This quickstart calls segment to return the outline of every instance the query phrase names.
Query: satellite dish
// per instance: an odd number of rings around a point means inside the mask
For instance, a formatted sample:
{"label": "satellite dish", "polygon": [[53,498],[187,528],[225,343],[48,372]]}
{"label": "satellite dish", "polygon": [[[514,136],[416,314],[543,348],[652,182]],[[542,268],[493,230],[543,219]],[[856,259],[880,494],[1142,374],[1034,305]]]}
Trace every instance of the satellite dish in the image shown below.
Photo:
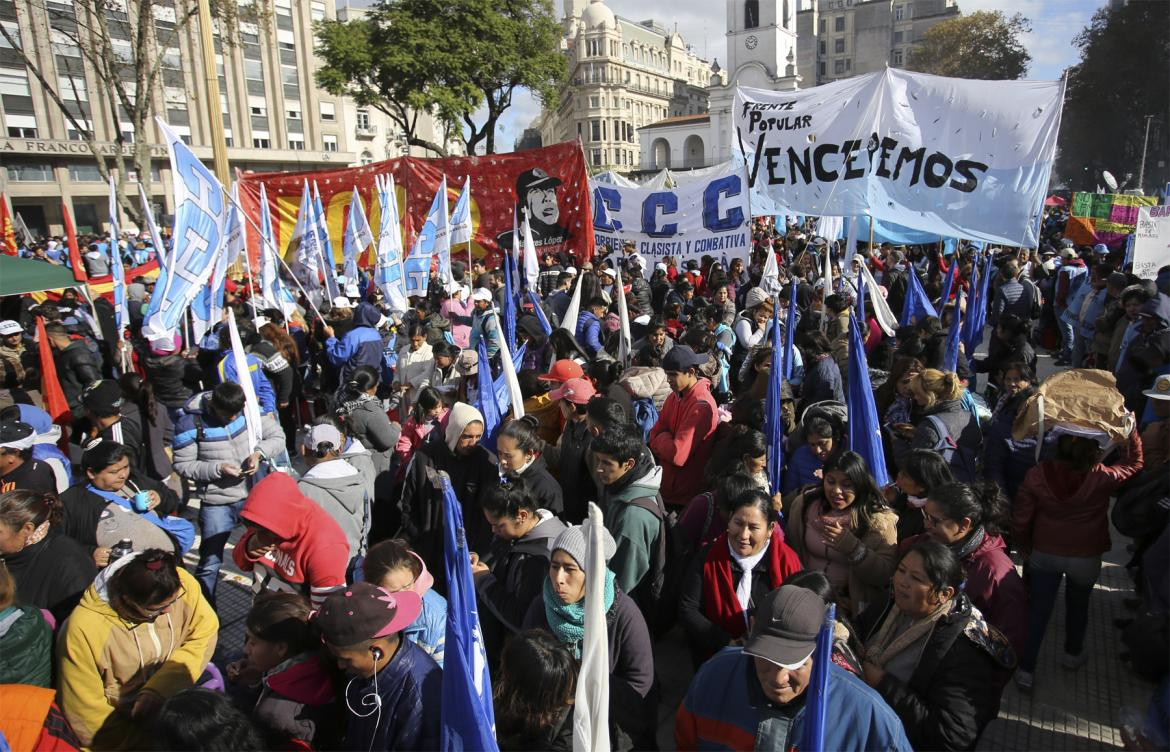
{"label": "satellite dish", "polygon": [[1108,188],[1112,191],[1117,191],[1118,183],[1115,177],[1108,171],[1103,171],[1102,176],[1103,180]]}

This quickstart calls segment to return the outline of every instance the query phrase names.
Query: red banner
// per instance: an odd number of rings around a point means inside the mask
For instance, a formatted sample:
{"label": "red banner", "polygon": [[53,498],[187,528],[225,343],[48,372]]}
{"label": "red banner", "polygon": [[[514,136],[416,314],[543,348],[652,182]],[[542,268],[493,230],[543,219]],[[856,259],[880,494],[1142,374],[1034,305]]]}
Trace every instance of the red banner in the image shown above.
{"label": "red banner", "polygon": [[[501,242],[510,248],[513,216],[517,206],[526,209],[532,218],[533,237],[539,251],[563,251],[578,264],[593,257],[593,239],[587,168],[578,143],[566,143],[512,154],[432,159],[406,157],[358,167],[313,172],[244,174],[240,180],[240,201],[250,219],[259,224],[259,186],[265,184],[278,247],[284,252],[293,231],[305,180],[318,184],[337,263],[342,261],[342,245],[352,190],[358,190],[376,238],[380,225],[380,207],[373,195],[375,175],[394,175],[400,217],[413,228],[421,227],[443,176],[447,176],[449,208],[454,206],[466,179],[471,180],[472,256],[487,259],[489,268],[498,265]],[[258,260],[259,238],[254,226],[247,226],[250,257]],[[468,248],[466,244],[451,249],[452,259],[467,261]]]}
{"label": "red banner", "polygon": [[2,193],[0,193],[0,251],[11,256],[17,256],[19,251],[14,231],[14,227],[6,199]]}

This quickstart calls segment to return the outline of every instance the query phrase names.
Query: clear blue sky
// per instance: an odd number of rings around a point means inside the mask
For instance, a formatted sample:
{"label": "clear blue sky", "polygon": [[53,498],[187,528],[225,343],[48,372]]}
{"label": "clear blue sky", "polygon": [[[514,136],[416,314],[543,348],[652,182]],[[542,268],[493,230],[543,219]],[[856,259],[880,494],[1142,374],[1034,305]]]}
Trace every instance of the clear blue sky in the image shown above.
{"label": "clear blue sky", "polygon": [[[1088,24],[1095,10],[1106,4],[1108,0],[959,0],[959,7],[965,14],[980,10],[1001,10],[1007,15],[1021,13],[1032,22],[1033,31],[1026,35],[1025,44],[1032,57],[1028,78],[1042,80],[1059,78],[1065,68],[1077,62],[1079,55],[1071,40]],[[676,24],[687,43],[694,45],[700,54],[725,61],[726,8],[724,3],[707,0],[605,0],[616,14],[638,20],[652,17],[670,29]],[[498,151],[510,151],[513,143],[539,112],[539,103],[526,91],[515,97],[513,105],[501,119],[496,140]],[[563,13],[562,0],[554,0],[557,17]],[[801,0],[802,7],[809,0]]]}

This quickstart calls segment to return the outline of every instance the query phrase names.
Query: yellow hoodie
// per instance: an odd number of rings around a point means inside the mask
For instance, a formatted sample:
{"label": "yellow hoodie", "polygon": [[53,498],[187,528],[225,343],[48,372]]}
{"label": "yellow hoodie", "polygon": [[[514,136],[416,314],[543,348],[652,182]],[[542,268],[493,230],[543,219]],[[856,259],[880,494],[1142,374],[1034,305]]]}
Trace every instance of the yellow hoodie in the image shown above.
{"label": "yellow hoodie", "polygon": [[84,747],[103,749],[150,746],[138,736],[146,732],[145,724],[130,720],[128,711],[139,692],[151,692],[165,699],[193,686],[209,662],[216,645],[219,624],[217,616],[203,596],[197,580],[183,569],[177,570],[184,593],[168,612],[152,622],[137,624],[122,620],[108,602],[107,585],[110,577],[135,556],[124,557],[100,573],[60,631],[57,649],[59,664],[59,704]]}

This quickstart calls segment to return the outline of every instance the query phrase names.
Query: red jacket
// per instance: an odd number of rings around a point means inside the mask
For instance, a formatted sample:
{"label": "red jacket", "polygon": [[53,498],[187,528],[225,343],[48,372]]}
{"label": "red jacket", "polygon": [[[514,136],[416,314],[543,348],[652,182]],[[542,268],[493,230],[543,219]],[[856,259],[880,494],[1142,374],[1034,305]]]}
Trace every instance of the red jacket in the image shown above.
{"label": "red jacket", "polygon": [[713,448],[713,436],[719,420],[717,406],[711,394],[711,384],[706,378],[701,379],[683,395],[672,392],[663,405],[658,420],[650,434],[649,446],[663,469],[663,480],[660,493],[667,504],[682,506],[707,486],[704,480],[706,465]]}
{"label": "red jacket", "polygon": [[1028,471],[1013,503],[1012,522],[1014,540],[1021,552],[1029,552],[1034,549],[1048,554],[1068,556],[1096,556],[1110,550],[1108,507],[1110,497],[1123,482],[1141,470],[1143,466],[1142,444],[1138,432],[1134,431],[1117,460],[1112,465],[1098,464],[1086,473],[1073,472],[1062,462],[1050,460],[1042,462]]}
{"label": "red jacket", "polygon": [[252,557],[247,552],[247,545],[253,534],[250,528],[233,548],[233,559],[242,571],[253,571],[258,565],[262,571],[254,574],[258,580],[276,579],[285,585],[282,590],[292,590],[308,597],[314,609],[318,608],[328,594],[346,584],[346,571],[349,559],[349,544],[340,526],[326,511],[300,492],[295,481],[285,473],[273,473],[256,485],[249,494],[240,514],[241,518],[273,533],[282,541],[263,557]]}

